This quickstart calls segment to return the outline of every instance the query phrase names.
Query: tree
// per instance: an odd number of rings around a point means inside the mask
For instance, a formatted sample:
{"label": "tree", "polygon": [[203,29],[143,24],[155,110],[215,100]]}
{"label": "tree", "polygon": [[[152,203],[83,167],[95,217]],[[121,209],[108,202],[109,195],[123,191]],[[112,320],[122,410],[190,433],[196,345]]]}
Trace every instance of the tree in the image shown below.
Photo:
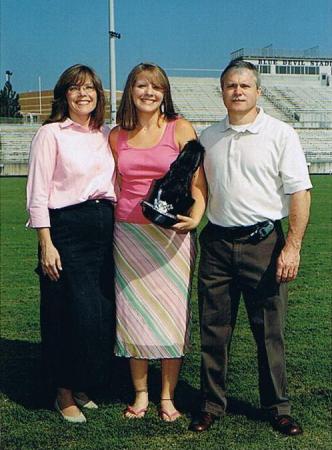
{"label": "tree", "polygon": [[0,90],[0,117],[22,117],[20,112],[19,95],[14,90],[13,92],[12,86],[10,80],[10,76],[13,74],[9,71],[6,71],[7,80],[6,81],[3,89]]}

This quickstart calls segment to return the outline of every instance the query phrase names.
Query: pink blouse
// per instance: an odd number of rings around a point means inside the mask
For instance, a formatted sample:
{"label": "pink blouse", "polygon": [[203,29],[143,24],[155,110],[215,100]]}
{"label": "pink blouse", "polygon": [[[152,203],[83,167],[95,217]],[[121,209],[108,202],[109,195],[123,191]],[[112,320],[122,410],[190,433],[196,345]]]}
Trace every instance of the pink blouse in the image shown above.
{"label": "pink blouse", "polygon": [[50,227],[49,208],[54,209],[80,203],[90,199],[107,199],[112,201],[116,200],[114,189],[115,175],[115,169],[114,160],[108,142],[108,138],[110,130],[108,126],[104,126],[99,130],[90,130],[85,128],[69,119],[59,122],[45,125],[40,128],[33,139],[31,146],[27,187],[27,208],[29,212],[29,226],[35,228]]}
{"label": "pink blouse", "polygon": [[132,223],[146,224],[150,223],[142,214],[140,202],[147,194],[151,185],[152,180],[160,178],[167,172],[171,164],[177,157],[179,153],[179,148],[175,141],[175,128],[176,120],[167,123],[164,133],[159,143],[152,147],[146,148],[134,148],[128,144],[128,133],[124,130],[119,131],[117,146],[118,162],[118,166],[119,172],[122,177],[121,191],[118,195],[118,201],[116,209],[116,220]]}

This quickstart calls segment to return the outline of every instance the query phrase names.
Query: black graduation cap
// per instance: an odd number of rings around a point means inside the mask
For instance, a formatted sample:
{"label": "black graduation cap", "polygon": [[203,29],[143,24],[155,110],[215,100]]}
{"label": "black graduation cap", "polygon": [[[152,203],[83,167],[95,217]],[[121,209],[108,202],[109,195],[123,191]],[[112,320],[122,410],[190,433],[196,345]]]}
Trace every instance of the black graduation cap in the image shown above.
{"label": "black graduation cap", "polygon": [[191,195],[191,184],[193,175],[203,161],[204,153],[204,147],[196,140],[192,140],[187,142],[175,161],[171,165],[169,171],[161,178],[153,181],[146,197],[141,203],[143,215],[152,222],[165,228],[172,227],[177,221],[176,214],[186,215],[188,211],[193,204],[194,200]]}

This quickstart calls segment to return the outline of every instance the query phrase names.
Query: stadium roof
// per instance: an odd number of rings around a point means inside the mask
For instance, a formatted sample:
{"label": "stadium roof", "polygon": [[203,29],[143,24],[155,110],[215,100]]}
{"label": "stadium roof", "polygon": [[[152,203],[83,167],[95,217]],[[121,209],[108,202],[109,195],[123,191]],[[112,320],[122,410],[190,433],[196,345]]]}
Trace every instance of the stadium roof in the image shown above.
{"label": "stadium roof", "polygon": [[242,57],[244,58],[267,57],[272,57],[279,58],[277,57],[292,58],[307,58],[332,59],[332,54],[321,54],[318,45],[307,49],[301,50],[296,50],[273,48],[272,44],[265,47],[259,48],[241,48],[232,52],[231,55],[231,59],[234,59]]}

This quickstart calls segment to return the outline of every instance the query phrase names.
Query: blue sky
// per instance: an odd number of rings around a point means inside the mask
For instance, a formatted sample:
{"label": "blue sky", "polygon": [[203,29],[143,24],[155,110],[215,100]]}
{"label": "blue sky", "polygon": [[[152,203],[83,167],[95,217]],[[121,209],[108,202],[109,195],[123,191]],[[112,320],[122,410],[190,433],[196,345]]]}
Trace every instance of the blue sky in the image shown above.
{"label": "blue sky", "polygon": [[[230,52],[243,47],[258,48],[272,44],[276,48],[299,50],[319,45],[320,52],[332,56],[332,0],[115,0],[115,30],[121,33],[121,39],[116,41],[117,73],[117,87],[121,89],[128,73],[135,64],[144,61],[154,62],[167,69],[168,75],[198,75],[196,73],[172,71],[171,68],[199,68],[220,69],[228,63]],[[38,89],[38,76],[42,77],[42,89],[52,89],[60,73],[69,66],[79,62],[91,65],[100,74],[105,87],[109,87],[108,44],[108,0],[1,0],[1,68],[1,87],[5,80],[5,70],[13,71],[12,83],[15,90],[19,92]],[[211,72],[211,76],[219,74]]]}

